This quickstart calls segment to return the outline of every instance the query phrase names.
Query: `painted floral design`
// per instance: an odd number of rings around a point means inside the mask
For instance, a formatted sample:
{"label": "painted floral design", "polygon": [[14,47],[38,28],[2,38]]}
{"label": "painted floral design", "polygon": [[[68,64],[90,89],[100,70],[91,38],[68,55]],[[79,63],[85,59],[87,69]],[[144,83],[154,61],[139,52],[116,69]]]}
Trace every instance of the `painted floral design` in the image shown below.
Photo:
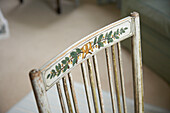
{"label": "painted floral design", "polygon": [[105,36],[102,34],[101,33],[98,37],[94,37],[94,41],[90,42],[89,42],[86,44],[81,47],[83,48],[75,48],[77,49],[71,52],[69,57],[64,57],[66,58],[62,60],[60,64],[59,62],[55,67],[55,69],[52,69],[50,73],[47,75],[47,79],[51,79],[56,76],[58,76],[63,72],[67,71],[70,67],[70,65],[74,66],[78,61],[78,60],[81,56],[82,59],[87,58],[85,57],[89,54],[92,54],[93,53],[93,49],[97,48],[100,49],[102,47],[104,47],[104,44],[113,42],[113,39],[119,39],[119,36],[123,34],[128,29],[127,27],[123,27],[125,28],[117,29],[114,33],[111,31],[106,33]]}

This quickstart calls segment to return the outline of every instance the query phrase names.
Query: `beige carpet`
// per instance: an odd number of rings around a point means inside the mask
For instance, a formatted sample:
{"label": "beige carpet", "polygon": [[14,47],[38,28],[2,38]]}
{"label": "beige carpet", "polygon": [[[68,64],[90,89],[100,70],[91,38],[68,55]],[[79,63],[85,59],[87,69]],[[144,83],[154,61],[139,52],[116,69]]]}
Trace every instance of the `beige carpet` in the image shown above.
{"label": "beige carpet", "polygon": [[[120,11],[116,7],[116,5],[112,4],[100,6],[96,5],[96,0],[80,0],[80,6],[76,8],[73,0],[64,0],[63,7],[63,15],[56,15],[53,9],[54,5],[53,4],[55,0],[46,1],[40,0],[24,0],[26,1],[23,5],[19,5],[18,0],[0,0],[0,7],[5,16],[9,23],[10,32],[10,36],[8,39],[0,40],[0,113],[4,113],[12,106],[30,92],[31,86],[29,81],[28,72],[33,68],[38,68],[54,56],[58,54],[69,46],[83,37],[96,30],[108,24],[120,19]],[[170,87],[152,71],[144,66],[144,78],[145,102],[168,109],[170,105]],[[130,55],[127,51],[123,50],[124,66],[127,68],[124,70],[126,82],[127,97],[132,97],[132,90],[128,87],[133,85],[131,83]],[[75,80],[81,82],[80,76],[73,73]],[[103,86],[105,90],[109,89],[103,84],[106,78],[101,77]],[[101,61],[106,61],[102,55],[97,57]],[[105,71],[101,71],[101,75],[106,74]],[[102,67],[99,68],[102,70]],[[79,71],[79,68],[76,69]]]}

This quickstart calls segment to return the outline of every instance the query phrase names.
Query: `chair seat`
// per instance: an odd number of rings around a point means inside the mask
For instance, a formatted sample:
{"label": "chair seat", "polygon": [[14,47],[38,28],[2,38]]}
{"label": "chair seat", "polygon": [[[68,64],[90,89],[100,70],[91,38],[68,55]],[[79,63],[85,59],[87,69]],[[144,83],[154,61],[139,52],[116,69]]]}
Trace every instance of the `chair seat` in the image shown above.
{"label": "chair seat", "polygon": [[[33,93],[32,91],[18,103],[10,109],[7,113],[38,113],[38,109],[36,108],[36,104]],[[88,113],[88,108],[86,100],[87,99],[83,96],[84,94],[85,93],[83,84],[79,83],[75,83],[74,85],[77,93],[76,95],[78,100],[79,99],[80,100],[78,104],[80,112],[81,113]],[[50,106],[51,106],[52,113],[61,113],[61,108],[57,101],[59,101],[58,94],[55,86],[47,92],[48,97]],[[157,107],[147,104],[145,104],[145,113],[169,113],[170,111]],[[111,106],[111,102],[109,98],[110,98],[110,93],[105,91],[103,91],[103,95],[105,108],[106,113],[111,113],[112,111]],[[133,106],[133,100],[127,98],[127,107],[128,113],[134,113]],[[90,97],[91,99],[92,101],[92,97]]]}

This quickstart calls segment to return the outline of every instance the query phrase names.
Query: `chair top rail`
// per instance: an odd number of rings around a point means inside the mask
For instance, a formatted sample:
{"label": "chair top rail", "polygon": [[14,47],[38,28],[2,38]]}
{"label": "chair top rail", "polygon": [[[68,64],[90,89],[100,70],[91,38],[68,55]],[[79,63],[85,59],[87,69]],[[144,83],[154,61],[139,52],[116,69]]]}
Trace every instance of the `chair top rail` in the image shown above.
{"label": "chair top rail", "polygon": [[40,69],[41,75],[43,79],[43,81],[45,85],[46,90],[47,90],[51,87],[67,73],[71,71],[74,67],[82,62],[88,58],[94,55],[99,51],[103,49],[111,46],[127,38],[132,36],[134,34],[132,31],[134,22],[132,20],[133,17],[129,16],[127,17],[122,19],[106,26],[98,30],[83,38],[79,41],[74,44],[68,48],[60,54],[53,58],[43,66]]}

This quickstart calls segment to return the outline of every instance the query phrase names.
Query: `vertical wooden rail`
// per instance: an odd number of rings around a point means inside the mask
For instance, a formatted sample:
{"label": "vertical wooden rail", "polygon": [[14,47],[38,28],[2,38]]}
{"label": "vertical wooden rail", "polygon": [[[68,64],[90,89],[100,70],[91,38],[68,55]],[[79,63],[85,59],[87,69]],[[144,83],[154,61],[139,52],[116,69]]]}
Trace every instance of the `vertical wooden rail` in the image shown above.
{"label": "vertical wooden rail", "polygon": [[142,64],[141,47],[140,30],[140,25],[139,14],[136,12],[132,12],[134,13],[131,13],[132,18],[133,16],[134,28],[134,36],[132,38],[132,52],[133,70],[134,90],[135,104],[134,102],[135,106],[135,113],[144,113],[143,91],[143,79]]}
{"label": "vertical wooden rail", "polygon": [[111,74],[111,69],[110,58],[108,52],[108,48],[105,49],[106,59],[107,66],[108,74],[109,84],[110,92],[111,96],[112,106],[113,113],[117,112],[116,111],[115,102],[114,98],[115,100],[114,93],[113,81],[112,72]]}
{"label": "vertical wooden rail", "polygon": [[124,81],[123,68],[122,58],[121,49],[121,44],[119,41],[117,45],[118,51],[118,58],[119,64],[120,76],[121,90],[122,94],[123,106],[124,113],[127,113],[126,98],[125,89]]}
{"label": "vertical wooden rail", "polygon": [[85,88],[86,96],[89,110],[89,113],[92,113],[92,106],[90,100],[90,96],[88,84],[86,71],[85,66],[85,64],[83,63],[81,63],[81,67],[83,79],[84,84]]}
{"label": "vertical wooden rail", "polygon": [[64,77],[62,78],[63,82],[64,92],[65,92],[67,104],[68,105],[69,113],[73,113],[73,111],[71,101],[69,94],[69,92],[67,84],[66,77]]}
{"label": "vertical wooden rail", "polygon": [[62,96],[61,86],[59,82],[56,83],[56,84],[59,97],[62,110],[63,113],[66,113],[66,108],[64,103],[63,94]]}
{"label": "vertical wooden rail", "polygon": [[79,113],[77,100],[75,91],[74,86],[73,79],[71,73],[68,73],[68,76],[70,87],[73,100],[73,102],[75,110],[76,113]]}
{"label": "vertical wooden rail", "polygon": [[60,0],[56,0],[56,4],[57,8],[56,6],[56,12],[59,14],[61,14],[61,2],[60,4],[61,1]]}
{"label": "vertical wooden rail", "polygon": [[90,60],[91,59],[87,59],[88,70],[89,72],[89,77],[91,86],[93,99],[95,111],[95,113],[99,113],[98,103],[97,98],[96,89],[95,88],[95,84],[92,71],[92,66]]}
{"label": "vertical wooden rail", "polygon": [[31,82],[33,89],[34,94],[38,108],[39,112],[42,113],[49,113],[51,112],[50,109],[47,97],[45,88],[42,78],[40,74],[40,71],[35,69],[31,71],[30,72],[29,74]]}
{"label": "vertical wooden rail", "polygon": [[97,85],[98,92],[99,96],[99,98],[101,109],[101,113],[105,113],[104,110],[104,106],[102,92],[101,83],[100,79],[98,66],[97,59],[96,55],[94,55],[93,57],[92,55],[94,67],[95,74]]}
{"label": "vertical wooden rail", "polygon": [[111,47],[112,58],[113,64],[114,78],[115,82],[115,86],[117,98],[118,108],[118,112],[121,113],[122,113],[121,108],[120,94],[119,87],[118,77],[117,68],[116,61],[115,48],[113,44]]}

